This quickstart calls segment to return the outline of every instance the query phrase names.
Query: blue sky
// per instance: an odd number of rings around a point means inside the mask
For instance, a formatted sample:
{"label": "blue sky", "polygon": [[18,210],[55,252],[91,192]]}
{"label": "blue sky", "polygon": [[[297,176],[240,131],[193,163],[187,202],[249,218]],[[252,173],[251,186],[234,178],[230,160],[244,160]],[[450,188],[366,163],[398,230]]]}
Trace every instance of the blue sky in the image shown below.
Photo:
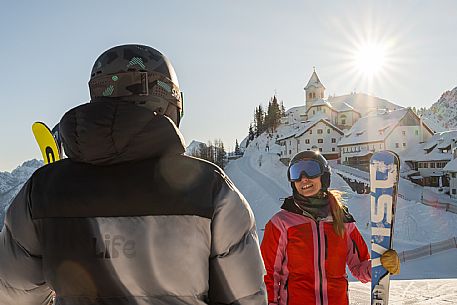
{"label": "blue sky", "polygon": [[[3,68],[0,84],[0,171],[10,171],[25,160],[41,157],[31,132],[31,124],[35,121],[43,121],[53,126],[66,111],[89,100],[87,83],[93,62],[101,52],[115,45],[130,43],[139,43],[153,46],[167,55],[175,67],[185,99],[185,115],[181,127],[188,144],[194,139],[204,141],[221,138],[227,147],[233,149],[236,137],[240,142],[245,136],[256,105],[266,105],[275,91],[287,108],[304,104],[303,89],[315,66],[318,74],[327,89],[326,94],[342,95],[354,91],[370,93],[403,106],[428,107],[440,97],[441,93],[457,86],[457,42],[455,38],[457,2],[453,1],[246,1],[116,1],[4,1],[0,6],[0,56]],[[376,41],[388,47],[385,67],[370,79],[354,71],[353,56],[358,47],[366,41]]]}

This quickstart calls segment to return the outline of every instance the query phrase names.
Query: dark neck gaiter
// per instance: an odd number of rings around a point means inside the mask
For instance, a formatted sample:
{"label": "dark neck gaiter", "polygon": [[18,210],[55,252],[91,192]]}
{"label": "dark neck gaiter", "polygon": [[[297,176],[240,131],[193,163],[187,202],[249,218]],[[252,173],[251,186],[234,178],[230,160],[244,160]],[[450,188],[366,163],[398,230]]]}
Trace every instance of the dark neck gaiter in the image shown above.
{"label": "dark neck gaiter", "polygon": [[321,191],[313,197],[305,197],[301,195],[297,192],[294,192],[293,196],[294,202],[299,209],[307,213],[312,216],[315,220],[319,220],[325,218],[329,215],[329,201],[328,196],[326,192]]}

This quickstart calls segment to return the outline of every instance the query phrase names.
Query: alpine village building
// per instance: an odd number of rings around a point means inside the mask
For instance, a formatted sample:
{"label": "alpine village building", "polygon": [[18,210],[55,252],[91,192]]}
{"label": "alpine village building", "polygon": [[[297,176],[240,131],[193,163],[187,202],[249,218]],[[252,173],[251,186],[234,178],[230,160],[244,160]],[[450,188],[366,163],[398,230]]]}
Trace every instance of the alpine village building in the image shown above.
{"label": "alpine village building", "polygon": [[307,150],[318,150],[329,160],[366,170],[368,169],[369,161],[374,152],[382,150],[390,150],[399,153],[411,147],[427,141],[434,133],[411,109],[398,106],[386,100],[361,93],[351,93],[347,95],[325,97],[325,88],[314,70],[305,88],[305,105],[289,109],[282,120],[284,125],[293,125],[293,131],[277,139],[277,143],[283,147],[280,158],[286,164],[297,152]]}

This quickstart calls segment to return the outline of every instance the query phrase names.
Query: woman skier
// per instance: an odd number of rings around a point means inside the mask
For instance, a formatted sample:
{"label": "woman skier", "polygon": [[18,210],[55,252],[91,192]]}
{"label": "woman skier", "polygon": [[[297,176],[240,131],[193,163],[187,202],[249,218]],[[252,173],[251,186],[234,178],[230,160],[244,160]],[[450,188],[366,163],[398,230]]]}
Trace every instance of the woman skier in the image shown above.
{"label": "woman skier", "polygon": [[[265,279],[269,304],[293,305],[298,304],[339,305],[348,304],[348,284],[346,272],[346,264],[357,279],[364,283],[371,281],[371,262],[367,246],[356,226],[354,218],[349,214],[347,207],[343,205],[340,192],[328,189],[330,185],[330,168],[326,159],[319,152],[303,151],[294,156],[289,165],[287,174],[292,188],[293,195],[285,199],[282,210],[275,214],[266,225],[261,250],[267,272]],[[393,250],[388,250],[381,258],[382,265],[392,274],[399,274],[400,264],[397,253]]]}

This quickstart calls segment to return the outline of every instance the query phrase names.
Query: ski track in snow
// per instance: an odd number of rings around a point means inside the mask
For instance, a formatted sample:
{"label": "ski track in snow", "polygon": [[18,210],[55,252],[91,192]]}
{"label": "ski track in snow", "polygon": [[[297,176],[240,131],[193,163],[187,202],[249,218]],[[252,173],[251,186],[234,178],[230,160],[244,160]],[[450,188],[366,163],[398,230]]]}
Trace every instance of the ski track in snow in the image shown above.
{"label": "ski track in snow", "polygon": [[[285,174],[287,168],[280,163],[273,153],[262,152],[266,141],[262,135],[252,143],[243,157],[228,164],[226,168],[226,172],[249,202],[256,218],[259,240],[262,241],[264,224],[279,210],[282,203],[279,199],[291,194]],[[401,275],[391,277],[389,305],[399,305],[434,304],[441,305],[457,304],[457,251],[454,249],[403,263],[401,267]],[[397,240],[394,233],[394,244],[399,251],[427,244],[431,241],[442,240],[457,233],[454,225],[456,217],[445,212],[398,198],[396,224]],[[369,195],[358,194],[353,192],[340,176],[333,174],[331,187],[346,192],[344,196],[351,212],[358,221],[358,226],[370,249],[370,229],[364,226],[369,219]],[[351,305],[370,304],[370,283],[365,284],[355,281],[349,272],[349,299]],[[256,140],[260,149],[255,149]],[[409,195],[417,194],[416,190]],[[425,226],[429,222],[434,225]],[[418,278],[432,278],[427,280]],[[424,223],[425,218],[430,219]],[[275,146],[270,144],[270,148]],[[442,278],[438,280],[433,278]]]}

